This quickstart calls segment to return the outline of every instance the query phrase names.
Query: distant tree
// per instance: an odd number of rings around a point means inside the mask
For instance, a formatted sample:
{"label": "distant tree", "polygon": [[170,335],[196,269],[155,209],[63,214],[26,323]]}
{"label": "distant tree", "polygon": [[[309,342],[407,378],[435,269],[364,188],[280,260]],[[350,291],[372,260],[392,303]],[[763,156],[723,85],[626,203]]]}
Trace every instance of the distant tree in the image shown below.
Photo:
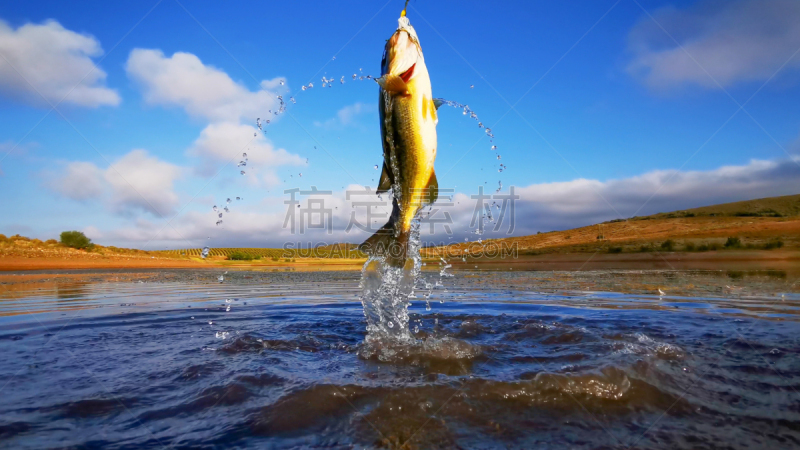
{"label": "distant tree", "polygon": [[68,247],[79,249],[85,249],[89,248],[93,245],[91,241],[83,232],[77,231],[65,231],[60,234],[60,242],[64,245]]}
{"label": "distant tree", "polygon": [[674,248],[675,244],[673,240],[669,239],[665,240],[667,241],[662,242],[661,246],[661,249],[668,251],[672,251]]}

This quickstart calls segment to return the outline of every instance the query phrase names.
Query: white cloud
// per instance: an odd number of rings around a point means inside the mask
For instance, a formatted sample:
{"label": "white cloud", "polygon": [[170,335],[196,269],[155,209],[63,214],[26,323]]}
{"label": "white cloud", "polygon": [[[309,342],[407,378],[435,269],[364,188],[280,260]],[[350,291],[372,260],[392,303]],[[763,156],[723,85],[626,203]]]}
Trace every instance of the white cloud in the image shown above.
{"label": "white cloud", "polygon": [[[579,179],[566,182],[537,184],[517,188],[516,192],[521,198],[516,206],[516,234],[523,235],[543,231],[574,228],[613,219],[664,212],[729,202],[775,196],[795,194],[800,191],[800,156],[789,159],[769,161],[753,160],[742,166],[724,166],[710,171],[686,171],[660,170],[629,178],[604,181]],[[459,223],[468,223],[471,218],[474,202],[462,195],[459,199],[462,208],[455,208],[454,215]]]}
{"label": "white cloud", "polygon": [[313,125],[328,129],[353,125],[357,117],[361,115],[375,112],[377,109],[374,105],[359,102],[344,107],[336,112],[336,117],[328,119],[324,121],[315,121]]}
{"label": "white cloud", "polygon": [[[196,56],[189,53],[178,52],[167,58],[160,50],[146,49],[133,49],[126,64],[127,74],[142,86],[146,102],[155,105],[182,107],[188,114],[214,122],[222,121],[235,122],[244,119],[251,121],[266,114],[268,110],[276,108],[277,102],[275,94],[267,90],[252,92],[243,85],[235,82],[222,70],[206,65]],[[262,86],[274,86],[274,81],[264,80]]]}
{"label": "white cloud", "polygon": [[116,91],[104,86],[106,73],[93,65],[92,58],[102,55],[102,49],[99,42],[93,37],[67,30],[54,20],[48,20],[41,24],[25,24],[14,30],[8,23],[0,20],[0,53],[6,59],[0,58],[0,90],[7,96],[38,105],[47,105],[41,97],[54,104],[64,99],[64,102],[86,107],[96,107],[106,105],[114,106],[120,104],[120,98]]}
{"label": "white cloud", "polygon": [[[165,106],[176,106],[184,109],[189,115],[205,120],[209,123],[187,151],[187,155],[195,159],[195,173],[207,177],[216,174],[227,162],[232,161],[233,167],[227,167],[233,173],[245,171],[244,181],[251,186],[274,185],[278,179],[274,171],[279,165],[304,165],[304,159],[281,148],[276,149],[255,127],[244,123],[253,123],[259,117],[270,117],[271,122],[277,118],[269,112],[280,107],[274,90],[286,81],[283,77],[260,81],[261,90],[253,92],[243,85],[232,80],[224,71],[204,64],[196,55],[178,52],[167,58],[160,50],[148,49],[133,49],[126,64],[127,74],[140,85],[147,103]],[[247,167],[236,168],[244,152],[248,153]]]}
{"label": "white cloud", "polygon": [[105,186],[103,176],[103,171],[92,163],[79,161],[70,163],[66,166],[65,173],[62,177],[55,179],[51,187],[65,197],[80,201],[84,201],[98,198],[103,194]]}
{"label": "white cloud", "polygon": [[[578,227],[635,214],[643,215],[742,200],[800,193],[800,156],[792,160],[761,161],[755,160],[743,165],[722,167],[707,171],[655,171],[624,179],[602,181],[579,179],[566,182],[535,184],[517,188],[515,193],[521,197],[516,204],[515,235],[533,234],[537,232]],[[353,212],[360,224],[366,224],[366,209],[358,202],[376,202],[383,205],[374,212],[390,212],[388,198],[379,199],[372,195],[356,195],[347,200],[345,190],[364,190],[362,186],[352,185],[325,198],[325,208],[329,208],[333,223],[333,233],[329,235],[323,230],[313,229],[300,236],[283,227],[287,213],[286,196],[270,198],[256,210],[233,202],[230,213],[225,213],[222,226],[215,227],[216,216],[211,211],[207,213],[191,212],[181,216],[174,223],[176,230],[165,229],[155,245],[161,247],[165,245],[181,247],[206,245],[208,235],[212,237],[211,245],[222,247],[281,247],[285,242],[324,243],[345,242],[360,243],[370,234],[355,227],[349,232],[345,231]],[[468,230],[475,203],[469,196],[478,192],[456,194],[451,207],[444,207],[452,216],[454,237],[451,241],[439,225],[435,236],[427,235],[428,225],[422,228],[428,242],[462,242],[464,237],[477,238]],[[117,231],[108,238],[133,247],[147,242],[160,227],[158,222],[141,221],[134,227]],[[507,220],[497,233],[488,232],[484,237],[504,237],[509,225]],[[300,195],[301,207],[296,213],[299,219],[309,197]],[[384,215],[373,223],[377,229],[387,220]]]}
{"label": "white cloud", "polygon": [[[658,90],[690,84],[717,89],[716,79],[724,88],[740,82],[767,80],[784,64],[800,46],[800,2],[793,0],[739,0],[723,2],[712,2],[707,0],[685,10],[664,7],[652,15],[684,48],[686,52],[676,45],[653,20],[646,16],[631,30],[628,46],[634,57],[627,67],[628,72],[650,87]],[[800,68],[800,58],[794,58],[786,65],[789,70]],[[693,61],[686,53],[687,51],[697,62]]]}
{"label": "white cloud", "polygon": [[159,217],[175,212],[179,199],[174,190],[174,182],[183,175],[184,170],[180,167],[151,156],[144,150],[133,150],[104,170],[89,162],[72,162],[67,165],[63,176],[55,177],[45,174],[52,179],[48,186],[65,197],[81,201],[86,201],[99,199],[105,202],[112,211],[126,215],[139,211],[145,211]]}
{"label": "white cloud", "polygon": [[277,166],[286,165],[301,165],[306,164],[302,158],[283,149],[277,149],[253,126],[227,122],[210,124],[202,131],[200,136],[188,151],[189,155],[201,159],[197,170],[204,175],[213,175],[227,162],[232,160],[234,168],[243,158],[242,154],[246,152],[248,156],[247,166],[238,169],[245,171],[252,184],[258,184],[259,180],[271,186],[277,178],[274,175],[274,170]]}
{"label": "white cloud", "polygon": [[118,211],[123,212],[132,208],[150,212],[156,215],[163,215],[173,212],[178,204],[178,195],[174,192],[173,187],[175,180],[182,176],[183,172],[182,168],[150,156],[145,150],[133,150],[108,168],[104,175],[105,180],[111,185],[112,191],[111,201]]}

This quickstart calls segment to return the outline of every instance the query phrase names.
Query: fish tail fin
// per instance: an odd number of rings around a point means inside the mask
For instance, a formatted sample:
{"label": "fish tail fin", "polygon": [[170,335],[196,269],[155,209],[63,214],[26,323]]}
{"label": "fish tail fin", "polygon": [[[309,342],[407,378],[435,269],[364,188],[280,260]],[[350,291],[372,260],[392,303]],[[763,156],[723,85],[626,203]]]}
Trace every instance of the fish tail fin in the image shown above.
{"label": "fish tail fin", "polygon": [[[404,229],[400,223],[400,207],[394,199],[392,213],[388,222],[358,247],[359,250],[371,256],[381,256],[390,264],[397,267],[402,267],[405,262],[408,249],[410,230]],[[400,229],[397,229],[397,225],[400,225]]]}
{"label": "fish tail fin", "polygon": [[381,77],[376,79],[376,82],[380,85],[382,89],[392,94],[403,94],[407,92],[407,84],[405,80],[399,75],[391,74],[386,74]]}

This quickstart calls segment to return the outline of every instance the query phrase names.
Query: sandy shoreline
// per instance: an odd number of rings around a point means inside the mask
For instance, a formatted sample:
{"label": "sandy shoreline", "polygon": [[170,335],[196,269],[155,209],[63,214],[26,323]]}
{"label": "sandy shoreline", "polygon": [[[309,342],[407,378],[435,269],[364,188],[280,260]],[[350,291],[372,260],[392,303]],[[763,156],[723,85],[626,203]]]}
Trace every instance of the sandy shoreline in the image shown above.
{"label": "sandy shoreline", "polygon": [[[773,268],[783,270],[800,271],[800,250],[741,250],[692,253],[678,252],[663,253],[659,252],[610,254],[606,253],[574,253],[566,254],[524,255],[516,258],[492,259],[468,258],[464,261],[458,258],[451,258],[449,262],[456,269],[462,268],[496,270],[562,270],[571,271],[617,269],[673,269],[677,270],[700,269],[740,270]],[[172,269],[205,269],[318,271],[341,270],[360,270],[365,260],[349,259],[297,259],[293,262],[249,261],[230,261],[216,258],[207,260],[156,258],[137,258],[108,256],[103,258],[57,257],[0,257],[0,272],[20,272],[35,271],[140,269],[147,270]],[[427,260],[428,265],[438,265],[438,260]]]}

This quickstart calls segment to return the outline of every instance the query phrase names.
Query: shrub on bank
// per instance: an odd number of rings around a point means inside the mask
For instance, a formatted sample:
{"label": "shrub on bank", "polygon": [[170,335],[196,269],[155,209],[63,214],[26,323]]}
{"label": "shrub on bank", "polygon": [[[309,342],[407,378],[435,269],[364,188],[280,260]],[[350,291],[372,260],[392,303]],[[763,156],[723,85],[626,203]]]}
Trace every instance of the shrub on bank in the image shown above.
{"label": "shrub on bank", "polygon": [[77,231],[65,231],[60,234],[60,242],[65,246],[77,249],[87,249],[93,247],[91,241],[83,232]]}
{"label": "shrub on bank", "polygon": [[780,238],[767,242],[764,246],[764,249],[769,250],[783,247],[784,243]]}
{"label": "shrub on bank", "polygon": [[232,260],[251,261],[256,259],[260,259],[260,256],[256,256],[251,254],[239,251],[234,251],[229,254],[227,258],[228,260]]}
{"label": "shrub on bank", "polygon": [[675,245],[674,241],[670,239],[668,239],[662,243],[660,248],[666,251],[671,251],[674,249]]}
{"label": "shrub on bank", "polygon": [[729,249],[736,248],[740,248],[742,245],[740,238],[736,237],[728,237],[724,245],[724,247]]}

